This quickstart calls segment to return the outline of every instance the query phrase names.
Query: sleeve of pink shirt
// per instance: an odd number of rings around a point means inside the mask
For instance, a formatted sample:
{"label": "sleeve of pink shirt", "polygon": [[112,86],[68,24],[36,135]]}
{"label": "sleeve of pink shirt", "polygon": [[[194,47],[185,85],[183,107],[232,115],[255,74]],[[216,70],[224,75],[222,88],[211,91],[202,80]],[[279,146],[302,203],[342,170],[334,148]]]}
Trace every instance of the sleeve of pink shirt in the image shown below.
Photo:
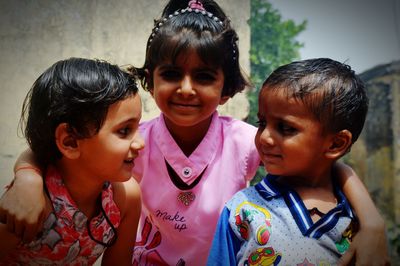
{"label": "sleeve of pink shirt", "polygon": [[257,128],[243,121],[230,118],[224,117],[225,123],[230,125],[225,126],[226,130],[226,134],[232,142],[233,146],[237,147],[238,151],[236,152],[241,155],[234,158],[241,161],[236,161],[236,163],[240,165],[241,172],[240,176],[241,180],[246,182],[252,180],[255,175],[257,170],[260,165],[260,158],[256,148],[254,140],[257,132]]}
{"label": "sleeve of pink shirt", "polygon": [[245,177],[246,181],[248,181],[252,180],[256,173],[256,172],[260,165],[260,158],[255,146],[254,140],[257,130],[258,129],[250,125],[249,130],[249,132],[248,136],[251,142],[251,148],[248,155],[247,160],[247,174]]}

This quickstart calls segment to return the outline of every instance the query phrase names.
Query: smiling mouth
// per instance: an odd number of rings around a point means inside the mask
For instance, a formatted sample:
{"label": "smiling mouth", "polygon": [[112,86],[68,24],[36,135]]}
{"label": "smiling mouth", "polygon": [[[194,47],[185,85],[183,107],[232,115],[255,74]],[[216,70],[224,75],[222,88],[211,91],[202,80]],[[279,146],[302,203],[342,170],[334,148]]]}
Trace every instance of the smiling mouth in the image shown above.
{"label": "smiling mouth", "polygon": [[135,163],[134,162],[134,159],[133,158],[131,159],[124,160],[124,163],[131,164]]}
{"label": "smiling mouth", "polygon": [[282,157],[282,156],[278,154],[266,153],[262,153],[262,157],[263,157],[268,160],[272,160],[281,159]]}
{"label": "smiling mouth", "polygon": [[180,107],[195,108],[200,106],[200,104],[190,103],[182,103],[172,102],[171,104],[174,106]]}

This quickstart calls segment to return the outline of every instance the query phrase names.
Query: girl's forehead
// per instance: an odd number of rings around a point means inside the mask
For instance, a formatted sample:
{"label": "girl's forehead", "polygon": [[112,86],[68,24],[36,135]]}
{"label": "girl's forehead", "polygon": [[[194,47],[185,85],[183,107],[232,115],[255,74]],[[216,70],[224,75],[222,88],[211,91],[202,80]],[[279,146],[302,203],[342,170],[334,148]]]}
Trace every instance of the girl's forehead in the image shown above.
{"label": "girl's forehead", "polygon": [[153,48],[151,53],[155,63],[158,64],[161,62],[168,61],[174,64],[179,61],[183,62],[192,60],[193,57],[197,57],[204,65],[222,67],[224,56],[221,42],[210,38],[201,37],[191,32],[186,32],[188,33],[169,36],[165,36],[165,38],[160,38],[155,46],[153,43]]}
{"label": "girl's forehead", "polygon": [[174,57],[166,58],[158,65],[170,65],[179,67],[184,68],[210,68],[215,70],[223,67],[219,65],[215,65],[215,63],[207,59],[209,58],[202,58],[196,50],[192,49],[187,49],[189,50],[182,51],[177,55]]}

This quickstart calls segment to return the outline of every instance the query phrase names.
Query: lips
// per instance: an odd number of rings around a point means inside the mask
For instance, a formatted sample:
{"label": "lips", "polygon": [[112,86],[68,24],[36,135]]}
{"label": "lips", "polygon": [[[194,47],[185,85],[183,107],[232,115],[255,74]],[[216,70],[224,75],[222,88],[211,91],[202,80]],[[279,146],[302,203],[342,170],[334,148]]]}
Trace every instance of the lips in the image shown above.
{"label": "lips", "polygon": [[135,157],[127,159],[124,160],[124,164],[128,164],[132,166],[134,166],[134,161],[137,156],[135,156]]}
{"label": "lips", "polygon": [[268,152],[264,151],[261,151],[261,158],[264,163],[271,163],[276,162],[282,160],[282,155],[275,153]]}
{"label": "lips", "polygon": [[124,160],[124,163],[133,163],[134,159],[132,158],[133,159],[128,159]]}
{"label": "lips", "polygon": [[181,102],[177,101],[179,102],[170,102],[170,104],[174,106],[181,107],[185,108],[185,107],[189,108],[193,108],[201,106],[199,105],[201,104],[194,102]]}

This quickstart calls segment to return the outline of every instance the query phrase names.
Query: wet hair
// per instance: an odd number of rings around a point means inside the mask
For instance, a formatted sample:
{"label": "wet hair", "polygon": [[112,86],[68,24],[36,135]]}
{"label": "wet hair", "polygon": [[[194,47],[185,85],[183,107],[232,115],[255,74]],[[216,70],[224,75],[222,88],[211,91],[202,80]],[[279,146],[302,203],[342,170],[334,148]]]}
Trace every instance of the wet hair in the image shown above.
{"label": "wet hair", "polygon": [[128,97],[136,94],[138,90],[134,75],[121,70],[118,66],[99,60],[93,60],[78,58],[71,58],[66,60],[58,61],[37,78],[24,100],[20,122],[20,126],[29,145],[41,165],[45,166],[61,158],[61,154],[56,145],[55,138],[55,130],[60,123],[67,123],[69,131],[77,138],[88,138],[98,133],[103,124],[107,114],[109,106]]}
{"label": "wet hair", "polygon": [[368,99],[363,82],[348,65],[333,60],[328,58],[318,58],[293,62],[278,68],[268,77],[262,86],[262,90],[270,90],[279,92],[283,91],[288,98],[294,98],[304,103],[305,105],[323,125],[325,132],[335,133],[345,129],[349,130],[352,134],[352,144],[357,140],[362,130],[368,110]]}
{"label": "wet hair", "polygon": [[[138,70],[143,88],[149,91],[153,86],[153,73],[156,67],[164,62],[170,62],[174,64],[179,56],[184,56],[193,51],[196,51],[198,55],[205,64],[216,68],[221,67],[223,71],[225,80],[223,89],[222,96],[233,96],[238,92],[242,91],[250,83],[241,71],[239,63],[239,51],[236,43],[238,39],[236,31],[231,26],[230,21],[224,12],[217,3],[211,0],[200,1],[205,10],[201,11],[188,8],[189,0],[170,0],[163,10],[162,17],[155,21],[155,26],[148,40],[144,66]],[[146,69],[149,73],[149,75],[144,74]]]}

